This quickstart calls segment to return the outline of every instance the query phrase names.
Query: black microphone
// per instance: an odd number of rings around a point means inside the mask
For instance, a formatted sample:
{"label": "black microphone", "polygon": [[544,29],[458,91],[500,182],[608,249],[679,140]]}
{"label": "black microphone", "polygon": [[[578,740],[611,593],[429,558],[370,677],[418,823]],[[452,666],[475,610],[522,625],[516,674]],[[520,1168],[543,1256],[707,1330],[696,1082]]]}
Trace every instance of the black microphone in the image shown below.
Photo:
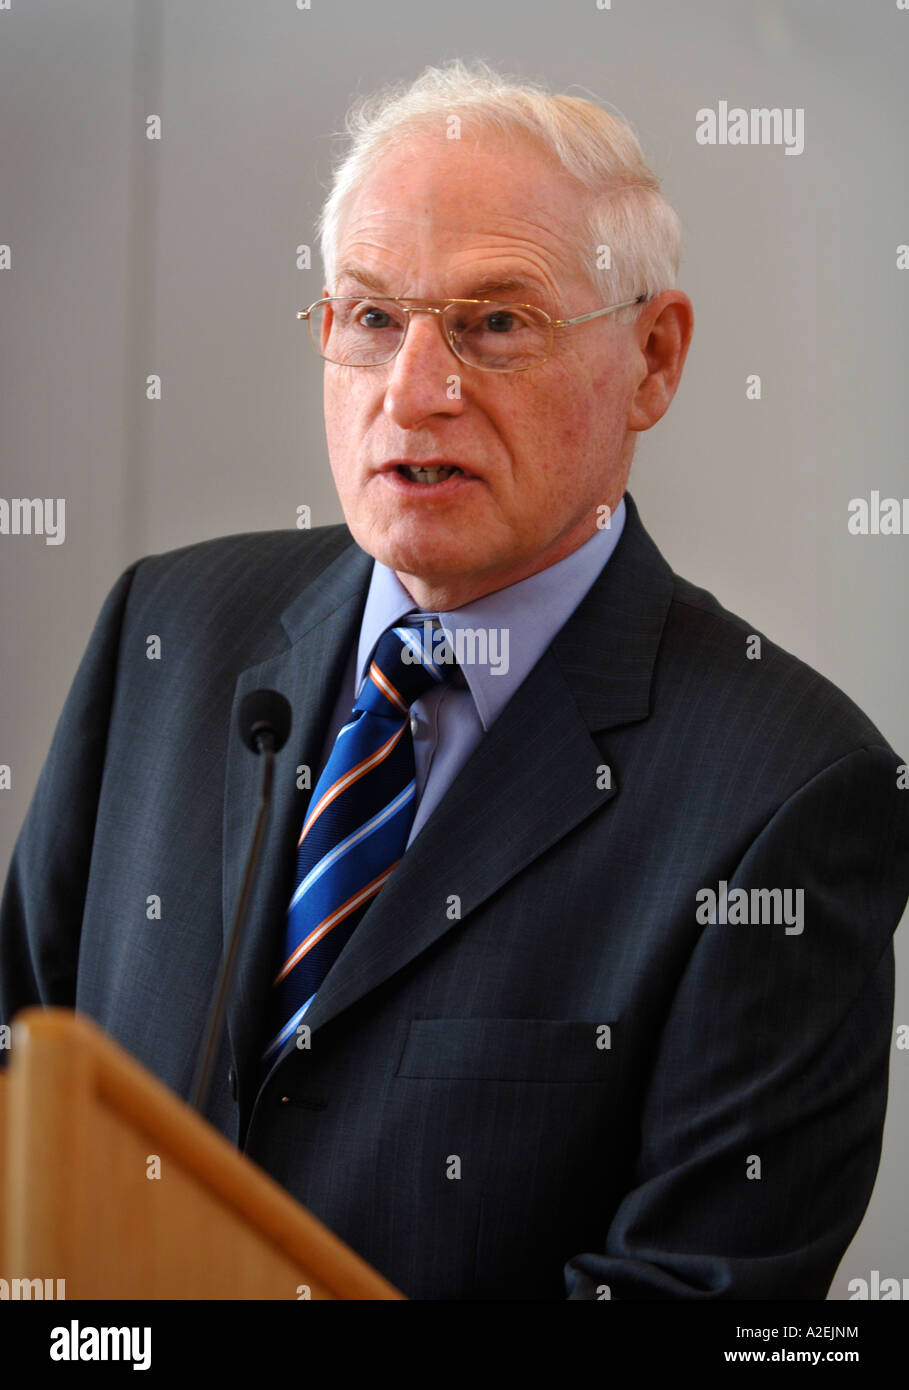
{"label": "black microphone", "polygon": [[291,708],[286,698],[278,692],[268,689],[260,689],[249,693],[242,700],[238,714],[238,722],[242,739],[246,746],[257,754],[265,750],[266,743],[270,739],[272,752],[278,752],[285,745],[290,730],[292,718]]}
{"label": "black microphone", "polygon": [[274,755],[286,744],[292,721],[291,705],[283,695],[271,689],[260,689],[249,693],[242,700],[238,714],[239,731],[244,744],[257,755],[264,755],[259,811],[247,860],[243,881],[202,1044],[190,1101],[193,1108],[201,1114],[206,1101],[217,1048],[221,1039],[224,1015],[240,939],[260,853],[272,790]]}

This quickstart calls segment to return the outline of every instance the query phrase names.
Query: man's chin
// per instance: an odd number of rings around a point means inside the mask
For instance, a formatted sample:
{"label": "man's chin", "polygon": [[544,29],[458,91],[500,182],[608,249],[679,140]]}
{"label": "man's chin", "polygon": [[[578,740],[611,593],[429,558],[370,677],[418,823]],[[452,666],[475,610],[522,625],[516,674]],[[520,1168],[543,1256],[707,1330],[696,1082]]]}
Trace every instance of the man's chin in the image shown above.
{"label": "man's chin", "polygon": [[475,557],[451,557],[446,564],[440,563],[440,555],[429,556],[412,550],[393,549],[375,557],[394,571],[417,605],[435,610],[454,610],[498,585],[485,579],[485,567],[477,564]]}
{"label": "man's chin", "polygon": [[412,576],[427,584],[436,585],[450,579],[458,580],[485,566],[485,556],[478,554],[475,539],[468,545],[463,534],[446,534],[438,527],[426,526],[422,531],[410,528],[400,531],[384,531],[377,527],[365,528],[354,534],[358,544],[381,563],[398,573]]}
{"label": "man's chin", "polygon": [[435,587],[459,581],[473,572],[476,567],[469,558],[461,555],[442,554],[417,547],[392,546],[375,555],[380,562],[400,575],[410,577],[425,585]]}

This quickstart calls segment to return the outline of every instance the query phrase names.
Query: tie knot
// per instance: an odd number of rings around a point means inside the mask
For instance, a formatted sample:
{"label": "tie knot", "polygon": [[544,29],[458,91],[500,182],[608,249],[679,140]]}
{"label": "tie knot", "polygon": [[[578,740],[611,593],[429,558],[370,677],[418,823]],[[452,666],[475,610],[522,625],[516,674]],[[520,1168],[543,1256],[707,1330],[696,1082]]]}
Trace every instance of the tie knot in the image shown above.
{"label": "tie knot", "polygon": [[445,681],[453,669],[454,656],[438,621],[428,616],[421,622],[405,621],[387,630],[379,640],[363,689],[354,706],[391,717],[405,715],[412,704],[429,690]]}

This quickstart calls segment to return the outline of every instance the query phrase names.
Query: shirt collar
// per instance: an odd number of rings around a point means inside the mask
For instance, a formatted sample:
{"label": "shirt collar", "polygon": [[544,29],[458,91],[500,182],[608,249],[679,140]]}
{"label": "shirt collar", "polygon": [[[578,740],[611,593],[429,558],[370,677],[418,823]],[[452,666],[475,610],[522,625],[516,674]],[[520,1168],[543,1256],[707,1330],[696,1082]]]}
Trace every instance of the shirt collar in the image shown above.
{"label": "shirt collar", "polygon": [[[438,613],[442,624],[465,655],[486,655],[487,661],[466,659],[460,669],[473,697],[484,730],[488,730],[558,632],[582,600],[613,553],[624,527],[626,511],[623,498],[613,514],[609,526],[595,532],[586,543],[557,563],[517,583],[484,596],[455,610]],[[357,658],[356,695],[361,689],[381,634],[408,614],[420,609],[392,570],[375,560],[360,630]]]}

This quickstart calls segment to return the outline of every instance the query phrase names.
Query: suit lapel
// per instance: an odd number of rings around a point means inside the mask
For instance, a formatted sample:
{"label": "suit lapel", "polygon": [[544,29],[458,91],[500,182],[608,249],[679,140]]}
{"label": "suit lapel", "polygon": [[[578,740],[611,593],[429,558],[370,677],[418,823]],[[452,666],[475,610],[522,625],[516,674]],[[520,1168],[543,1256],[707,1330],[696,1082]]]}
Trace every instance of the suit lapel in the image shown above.
{"label": "suit lapel", "polygon": [[[314,1032],[392,976],[466,918],[494,892],[587,817],[600,811],[617,793],[614,777],[610,789],[601,789],[597,772],[603,758],[591,733],[647,718],[653,665],[672,595],[672,573],[641,525],[631,498],[626,495],[627,519],[621,542],[595,584],[476,748],[362,920],[324,982],[305,1020]],[[452,921],[447,897],[455,891],[460,899],[460,916]],[[279,1057],[278,1064],[294,1049],[291,1043]]]}
{"label": "suit lapel", "polygon": [[297,789],[297,766],[307,764],[315,781],[329,719],[352,645],[356,643],[373,560],[352,544],[280,616],[284,634],[277,653],[244,671],[236,682],[228,745],[223,820],[222,918],[225,943],[232,923],[258,811],[262,763],[240,741],[237,718],[239,706],[246,693],[261,687],[276,689],[289,700],[294,715],[289,741],[276,757],[272,808],[263,853],[248,910],[227,1012],[229,1033],[238,1067],[252,1067],[263,1042],[264,1011],[280,946],[296,860],[296,842],[310,792]]}

